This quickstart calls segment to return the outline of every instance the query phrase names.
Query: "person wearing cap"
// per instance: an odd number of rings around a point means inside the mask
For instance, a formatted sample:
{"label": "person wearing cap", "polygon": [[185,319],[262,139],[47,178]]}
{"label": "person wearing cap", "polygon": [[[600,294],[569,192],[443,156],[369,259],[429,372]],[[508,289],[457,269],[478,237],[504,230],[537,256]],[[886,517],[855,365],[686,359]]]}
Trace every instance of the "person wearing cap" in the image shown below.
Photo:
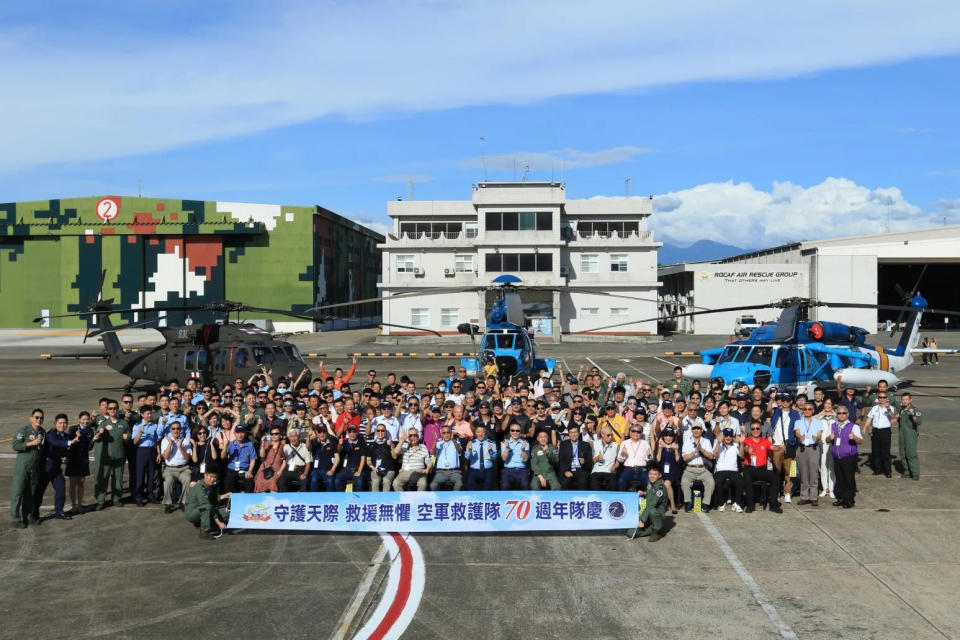
{"label": "person wearing cap", "polygon": [[627,532],[627,536],[632,539],[639,537],[649,537],[652,542],[661,538],[663,533],[663,517],[666,511],[670,490],[663,481],[658,467],[651,467],[649,475],[650,485],[645,489],[638,490],[637,494],[645,498],[644,506],[639,515],[639,520],[636,528]]}
{"label": "person wearing cap", "polygon": [[386,436],[391,442],[395,442],[399,441],[400,428],[400,421],[394,414],[395,412],[393,404],[388,401],[384,401],[379,404],[380,414],[372,422],[375,433],[378,426],[383,426],[386,431]]}
{"label": "person wearing cap", "polygon": [[745,510],[748,514],[754,511],[754,483],[767,483],[767,502],[769,506],[769,510],[777,514],[782,513],[779,503],[779,477],[771,470],[767,469],[767,462],[772,442],[762,432],[763,428],[761,419],[753,419],[749,424],[749,436],[742,440],[740,454],[743,461],[743,473],[745,504]]}
{"label": "person wearing cap", "polygon": [[783,392],[777,395],[778,407],[774,409],[771,417],[772,445],[770,450],[774,467],[778,474],[784,477],[783,494],[785,503],[791,503],[793,483],[791,475],[791,465],[796,456],[795,424],[801,417],[799,412],[791,408],[791,394]]}
{"label": "person wearing cap", "polygon": [[[393,453],[394,441],[390,434],[388,422],[378,422],[374,420],[373,439],[367,442],[366,454],[367,452],[366,465],[370,470],[370,492],[391,491],[393,481],[397,473],[396,459]],[[391,407],[388,402],[387,407]]]}
{"label": "person wearing cap", "polygon": [[593,463],[591,471],[591,490],[598,491],[613,491],[617,490],[616,474],[619,464],[617,457],[618,445],[614,440],[613,429],[609,426],[598,426],[599,435],[594,436],[592,445]]}
{"label": "person wearing cap", "polygon": [[230,441],[226,448],[226,456],[227,466],[224,485],[228,492],[249,492],[252,488],[253,468],[257,460],[257,454],[253,444],[249,441],[246,427],[241,424],[234,428],[234,439]]}
{"label": "person wearing cap", "polygon": [[598,423],[598,427],[601,431],[605,427],[610,427],[614,442],[618,444],[623,440],[627,432],[627,423],[625,417],[617,413],[617,409],[616,405],[612,403],[608,403],[604,407],[603,415],[599,417]]}
{"label": "person wearing cap", "polygon": [[508,436],[501,444],[500,454],[503,461],[503,467],[501,475],[501,490],[517,489],[528,490],[530,486],[529,474],[527,470],[530,448],[529,443],[521,438],[522,432],[521,424],[513,420],[509,425],[507,430]]}
{"label": "person wearing cap", "polygon": [[309,435],[308,442],[314,462],[310,476],[310,488],[310,492],[325,491],[331,492],[335,490],[334,478],[339,462],[338,443],[326,428],[315,428]]}
{"label": "person wearing cap", "polygon": [[186,520],[192,524],[200,528],[199,536],[204,539],[214,539],[221,536],[226,531],[229,518],[229,511],[219,507],[221,501],[232,496],[229,492],[218,496],[217,487],[217,473],[213,470],[208,470],[200,481],[193,484],[185,493],[184,508]]}
{"label": "person wearing cap", "polygon": [[742,513],[741,499],[742,483],[739,468],[742,436],[735,436],[733,429],[728,427],[722,430],[721,437],[715,446],[714,451],[715,466],[714,479],[716,488],[719,492],[718,511],[723,512],[728,505],[732,505],[732,510],[736,513]]}
{"label": "person wearing cap", "polygon": [[645,489],[647,482],[647,465],[653,454],[648,442],[643,437],[643,427],[638,423],[634,423],[629,428],[629,438],[622,441],[618,448],[617,459],[621,466],[621,470],[618,480],[618,490],[623,491],[631,491],[631,484],[637,483],[635,489]]}
{"label": "person wearing cap", "polygon": [[363,471],[366,460],[366,450],[365,441],[359,437],[359,427],[351,424],[347,426],[345,436],[341,438],[338,451],[341,464],[334,477],[335,490],[339,492],[346,491],[347,485],[353,483],[353,491],[363,491],[364,483],[364,476]]}
{"label": "person wearing cap", "polygon": [[673,514],[677,513],[675,501],[675,488],[679,486],[681,475],[681,456],[677,433],[673,428],[666,428],[661,434],[661,438],[657,441],[656,462],[655,466],[660,472],[660,476],[667,490],[668,503]]}
{"label": "person wearing cap", "polygon": [[681,487],[684,499],[686,512],[690,512],[693,506],[692,497],[692,484],[696,481],[702,482],[704,486],[702,508],[704,512],[708,512],[715,484],[713,476],[706,467],[706,461],[714,458],[713,449],[707,439],[703,437],[703,430],[701,425],[694,423],[690,440],[683,443],[681,450],[682,458],[686,465],[681,478]]}

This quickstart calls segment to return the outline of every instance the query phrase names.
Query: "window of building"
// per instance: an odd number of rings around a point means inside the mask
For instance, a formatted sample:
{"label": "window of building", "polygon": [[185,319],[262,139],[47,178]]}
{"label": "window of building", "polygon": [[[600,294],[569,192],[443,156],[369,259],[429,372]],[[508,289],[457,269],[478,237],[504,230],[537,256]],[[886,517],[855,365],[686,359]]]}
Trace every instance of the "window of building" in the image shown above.
{"label": "window of building", "polygon": [[396,269],[397,273],[414,273],[415,269],[415,262],[413,254],[398,254],[396,257]]}
{"label": "window of building", "polygon": [[478,234],[478,227],[477,223],[473,222],[469,222],[464,225],[466,239],[473,239],[477,238]]}
{"label": "window of building", "polygon": [[430,317],[429,308],[411,308],[411,325],[415,327],[429,327]]}
{"label": "window of building", "polygon": [[486,231],[530,231],[534,230],[541,231],[552,230],[553,217],[551,212],[486,212]]}
{"label": "window of building", "polygon": [[552,259],[552,254],[546,253],[493,253],[486,254],[485,261],[486,272],[541,272],[553,270]]}
{"label": "window of building", "polygon": [[459,316],[460,311],[459,308],[441,308],[441,326],[445,327],[449,327],[458,325],[460,321]]}
{"label": "window of building", "polygon": [[614,307],[610,309],[610,315],[615,317],[620,316],[627,316],[629,311],[627,307]]}
{"label": "window of building", "polygon": [[414,239],[418,239],[425,235],[430,239],[438,239],[443,238],[454,239],[458,237],[462,230],[463,226],[463,222],[404,222],[400,224],[400,231],[401,235]]}
{"label": "window of building", "polygon": [[583,317],[593,316],[597,316],[599,312],[599,308],[595,307],[586,307],[580,309],[580,316]]}
{"label": "window of building", "polygon": [[582,220],[578,222],[578,234],[582,237],[590,237],[596,235],[600,237],[609,237],[615,232],[621,237],[633,234],[639,233],[639,222],[603,221],[592,221]]}
{"label": "window of building", "polygon": [[611,272],[627,272],[628,268],[628,258],[626,254],[610,254],[611,268]]}
{"label": "window of building", "polygon": [[474,270],[474,255],[466,254],[461,255],[459,254],[455,256],[455,273],[472,273]]}
{"label": "window of building", "polygon": [[580,269],[581,273],[599,273],[599,254],[581,254],[580,259]]}

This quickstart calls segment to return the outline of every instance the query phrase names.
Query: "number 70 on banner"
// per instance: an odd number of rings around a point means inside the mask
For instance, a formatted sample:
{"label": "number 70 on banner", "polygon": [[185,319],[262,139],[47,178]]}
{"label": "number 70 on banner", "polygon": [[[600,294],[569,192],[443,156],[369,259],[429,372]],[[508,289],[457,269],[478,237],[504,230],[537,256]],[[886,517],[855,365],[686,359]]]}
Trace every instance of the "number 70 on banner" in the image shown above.
{"label": "number 70 on banner", "polygon": [[524,520],[529,516],[531,508],[529,500],[507,500],[506,503],[509,509],[504,519],[509,521],[515,514],[517,520]]}

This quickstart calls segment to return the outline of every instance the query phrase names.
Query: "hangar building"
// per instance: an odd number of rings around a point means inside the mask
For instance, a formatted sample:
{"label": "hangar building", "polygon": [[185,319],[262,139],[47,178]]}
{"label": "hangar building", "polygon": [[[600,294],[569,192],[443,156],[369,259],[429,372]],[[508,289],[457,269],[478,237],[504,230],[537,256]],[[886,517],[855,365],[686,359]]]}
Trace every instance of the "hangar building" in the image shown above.
{"label": "hangar building", "polygon": [[[897,283],[906,291],[913,289],[926,266],[918,289],[933,308],[960,309],[960,289],[954,284],[960,274],[960,225],[934,227],[912,231],[886,233],[793,243],[734,256],[722,260],[659,266],[659,278],[662,282],[660,310],[661,322],[675,323],[677,331],[698,334],[732,334],[739,312],[698,315],[691,318],[674,316],[686,305],[708,308],[761,304],[788,297],[808,297],[824,301],[900,305],[902,301],[895,292]],[[868,309],[836,309],[820,307],[811,310],[811,319],[838,321],[876,331],[889,320],[896,321],[897,312]],[[924,328],[940,330],[952,328],[943,315],[926,314],[923,319]],[[752,313],[759,321],[776,320],[780,310],[772,308],[741,313]]]}
{"label": "hangar building", "polygon": [[[106,271],[103,296],[118,307],[168,307],[203,304],[226,299],[264,307],[298,311],[323,303],[347,302],[377,296],[382,236],[323,207],[110,196],[0,204],[0,328],[36,327],[32,318],[79,310],[96,299],[102,269]],[[336,309],[344,321],[319,325],[321,329],[352,324],[379,322],[379,304],[367,304]],[[159,325],[214,321],[219,318],[210,311],[173,311],[157,313]],[[270,321],[277,331],[311,330],[314,323],[277,315],[250,314],[243,319]],[[52,317],[41,325],[54,328],[84,328],[85,319]],[[125,321],[145,320],[133,313],[122,316]]]}

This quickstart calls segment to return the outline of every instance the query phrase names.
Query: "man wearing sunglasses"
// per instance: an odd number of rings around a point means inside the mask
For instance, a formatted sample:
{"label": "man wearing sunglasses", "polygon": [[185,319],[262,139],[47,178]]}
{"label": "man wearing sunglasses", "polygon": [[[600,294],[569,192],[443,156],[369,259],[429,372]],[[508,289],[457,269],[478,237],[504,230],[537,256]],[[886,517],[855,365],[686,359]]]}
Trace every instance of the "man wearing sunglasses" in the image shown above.
{"label": "man wearing sunglasses", "polygon": [[409,482],[416,482],[416,491],[427,491],[427,476],[431,468],[431,459],[426,447],[420,441],[420,432],[415,428],[411,428],[406,431],[407,438],[405,442],[398,442],[393,451],[393,456],[401,459],[401,469],[393,482],[393,490],[398,491],[403,491],[405,485]]}
{"label": "man wearing sunglasses", "polygon": [[529,458],[529,443],[521,438],[521,425],[517,422],[511,422],[508,428],[509,437],[501,443],[501,457],[503,461],[503,467],[501,481],[501,489],[506,490],[517,489],[526,490],[530,489],[530,480],[527,465]]}

